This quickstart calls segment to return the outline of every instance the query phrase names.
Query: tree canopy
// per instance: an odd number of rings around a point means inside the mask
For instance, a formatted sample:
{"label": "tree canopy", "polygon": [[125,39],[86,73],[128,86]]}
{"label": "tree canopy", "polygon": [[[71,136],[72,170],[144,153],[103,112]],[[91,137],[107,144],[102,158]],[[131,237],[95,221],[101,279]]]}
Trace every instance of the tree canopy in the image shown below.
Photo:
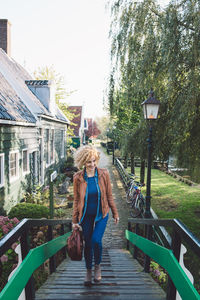
{"label": "tree canopy", "polygon": [[[43,66],[45,67],[41,67],[34,71],[34,76],[36,80],[52,80],[55,82],[56,88],[56,96],[55,94],[56,99],[56,103],[60,109],[65,115],[68,119],[70,122],[74,117],[74,113],[70,112],[68,108],[68,105],[66,101],[67,97],[68,97],[75,91],[70,91],[68,92],[65,87],[64,77],[61,74],[57,73],[53,66],[47,67],[49,66]],[[68,130],[69,135],[73,135],[73,129],[72,131],[69,127]]]}
{"label": "tree canopy", "polygon": [[[109,110],[112,118],[116,120],[116,125],[122,136],[130,140],[133,148],[136,140],[145,140],[146,132],[140,104],[148,97],[148,91],[153,88],[156,96],[161,103],[159,118],[154,124],[154,153],[162,159],[166,160],[170,154],[176,154],[180,163],[192,166],[199,165],[200,149],[200,120],[199,116],[200,108],[200,2],[196,0],[172,0],[166,8],[162,9],[155,0],[132,1],[128,0],[115,0],[110,6],[112,20],[110,32],[111,46],[111,68],[108,91]],[[139,149],[138,144],[134,151],[138,154]]]}

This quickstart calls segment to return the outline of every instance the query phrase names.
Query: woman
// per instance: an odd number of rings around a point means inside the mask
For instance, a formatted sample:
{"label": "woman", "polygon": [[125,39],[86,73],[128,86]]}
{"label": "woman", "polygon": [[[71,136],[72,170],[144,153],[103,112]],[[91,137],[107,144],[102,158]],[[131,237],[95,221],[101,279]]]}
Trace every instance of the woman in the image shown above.
{"label": "woman", "polygon": [[95,262],[94,271],[94,282],[99,283],[101,280],[101,270],[100,266],[102,255],[102,240],[108,219],[109,209],[110,207],[111,209],[114,220],[116,224],[119,222],[119,218],[112,194],[112,190],[108,171],[105,169],[96,168],[100,158],[100,154],[93,146],[87,145],[79,148],[74,154],[75,164],[80,170],[83,166],[85,168],[74,175],[73,186],[74,184],[74,196],[73,219],[72,218],[73,227],[82,227],[85,244],[84,253],[85,261],[87,269],[84,284],[87,286],[91,286],[92,282],[92,269],[93,257]]}

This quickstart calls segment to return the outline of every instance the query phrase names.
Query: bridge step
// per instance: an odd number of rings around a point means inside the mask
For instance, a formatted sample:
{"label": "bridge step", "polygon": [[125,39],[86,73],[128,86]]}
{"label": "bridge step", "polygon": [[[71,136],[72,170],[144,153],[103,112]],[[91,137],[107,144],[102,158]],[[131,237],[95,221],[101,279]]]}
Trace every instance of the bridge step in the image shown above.
{"label": "bridge step", "polygon": [[85,300],[101,300],[99,299],[108,300],[114,299],[117,300],[162,300],[166,299],[166,296],[162,289],[153,281],[149,274],[143,272],[141,266],[133,259],[129,252],[123,249],[104,249],[101,267],[102,267],[102,283],[97,285],[93,284],[92,287],[85,287],[83,283],[85,275],[85,269],[84,260],[80,262],[73,262],[70,260],[66,260],[58,267],[56,272],[51,275],[43,286],[37,291],[35,300],[60,300],[64,299],[69,300],[74,300],[78,299]]}

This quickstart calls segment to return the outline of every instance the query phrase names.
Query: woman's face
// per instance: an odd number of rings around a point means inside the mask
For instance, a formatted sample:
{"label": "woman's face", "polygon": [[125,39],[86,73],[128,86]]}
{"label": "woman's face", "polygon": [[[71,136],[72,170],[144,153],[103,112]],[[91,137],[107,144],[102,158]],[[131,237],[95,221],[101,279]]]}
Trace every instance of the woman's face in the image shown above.
{"label": "woman's face", "polygon": [[96,158],[93,156],[86,162],[85,166],[87,170],[91,172],[95,170],[96,166]]}

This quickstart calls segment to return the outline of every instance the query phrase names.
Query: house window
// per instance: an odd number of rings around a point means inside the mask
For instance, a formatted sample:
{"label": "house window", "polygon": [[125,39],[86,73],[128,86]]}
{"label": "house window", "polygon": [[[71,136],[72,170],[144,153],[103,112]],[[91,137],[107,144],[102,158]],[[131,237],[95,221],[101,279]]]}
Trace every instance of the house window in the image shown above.
{"label": "house window", "polygon": [[4,154],[0,154],[0,187],[4,186]]}
{"label": "house window", "polygon": [[61,158],[63,158],[65,153],[64,154],[65,148],[65,131],[63,130],[61,130]]}
{"label": "house window", "polygon": [[46,148],[46,164],[49,165],[50,163],[50,135],[49,137],[50,133],[50,130],[48,129],[46,129],[46,135],[47,139]]}
{"label": "house window", "polygon": [[50,163],[53,163],[54,161],[54,129],[51,130],[50,143]]}
{"label": "house window", "polygon": [[10,181],[12,181],[16,180],[19,176],[19,152],[17,151],[12,151],[14,152],[10,152],[9,159],[9,169]]}
{"label": "house window", "polygon": [[54,155],[55,153],[54,148],[54,144],[55,136],[54,138],[55,132],[54,134],[54,129],[46,129],[47,140],[46,149],[47,153],[46,151],[46,160],[47,166],[48,166],[53,163],[54,163]]}
{"label": "house window", "polygon": [[22,171],[23,169],[23,174],[25,174],[29,172],[29,154],[27,149],[24,149],[22,152],[22,164],[23,168]]}

